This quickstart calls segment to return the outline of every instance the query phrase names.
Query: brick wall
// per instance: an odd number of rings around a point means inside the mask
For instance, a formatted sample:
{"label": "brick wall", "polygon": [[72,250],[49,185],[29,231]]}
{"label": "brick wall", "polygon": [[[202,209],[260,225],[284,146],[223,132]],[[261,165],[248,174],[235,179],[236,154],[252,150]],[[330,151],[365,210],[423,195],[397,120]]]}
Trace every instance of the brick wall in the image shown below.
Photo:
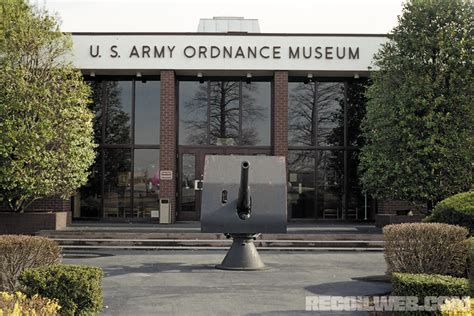
{"label": "brick wall", "polygon": [[[406,211],[411,210],[414,208],[413,204],[407,201],[395,200],[379,200],[378,203],[378,214],[392,214],[396,215],[398,210],[399,211]],[[426,206],[422,205],[421,209],[426,211]]]}
{"label": "brick wall", "polygon": [[273,155],[278,156],[283,156],[287,157],[288,153],[288,72],[284,71],[276,71],[274,74],[274,95],[273,97],[274,103],[272,128],[273,138]]}
{"label": "brick wall", "polygon": [[[50,197],[52,198],[46,198],[37,200],[32,203],[27,209],[27,211],[35,211],[33,210],[42,211],[71,211],[71,200],[69,199],[65,200],[60,198]],[[7,211],[10,209],[5,205],[0,205],[0,211]]]}
{"label": "brick wall", "polygon": [[177,138],[176,132],[177,128],[176,123],[176,100],[175,75],[174,71],[161,71],[160,117],[160,170],[170,170],[173,174],[173,180],[164,180],[160,179],[160,198],[165,198],[170,200],[170,204],[173,223],[175,221],[176,199],[176,178],[177,174],[176,161],[176,136]]}

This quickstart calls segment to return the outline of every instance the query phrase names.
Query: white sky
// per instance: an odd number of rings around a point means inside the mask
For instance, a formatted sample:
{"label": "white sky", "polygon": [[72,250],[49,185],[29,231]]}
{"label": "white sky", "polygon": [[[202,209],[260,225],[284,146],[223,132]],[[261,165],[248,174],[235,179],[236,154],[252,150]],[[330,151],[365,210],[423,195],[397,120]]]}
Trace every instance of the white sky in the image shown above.
{"label": "white sky", "polygon": [[396,25],[397,17],[401,12],[402,0],[127,0],[30,0],[30,2],[41,7],[45,6],[51,13],[57,13],[62,21],[62,30],[68,32],[195,32],[200,18],[211,18],[215,16],[240,16],[259,19],[261,33],[348,33],[375,34],[388,33]]}

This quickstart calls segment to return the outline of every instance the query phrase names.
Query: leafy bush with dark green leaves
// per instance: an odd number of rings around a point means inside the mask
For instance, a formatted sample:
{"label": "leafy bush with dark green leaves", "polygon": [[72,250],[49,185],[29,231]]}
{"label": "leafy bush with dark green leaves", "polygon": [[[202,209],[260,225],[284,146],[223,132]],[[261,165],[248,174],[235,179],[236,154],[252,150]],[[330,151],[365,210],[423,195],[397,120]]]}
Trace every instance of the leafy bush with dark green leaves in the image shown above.
{"label": "leafy bush with dark green leaves", "polygon": [[449,275],[463,278],[466,274],[467,250],[466,239],[468,235],[468,230],[463,227],[439,223],[405,223],[385,226],[383,230],[385,243],[384,255],[386,260],[389,272],[420,273]]}
{"label": "leafy bush with dark green leaves", "polygon": [[463,226],[469,229],[471,236],[474,232],[474,190],[469,192],[465,192],[454,195],[445,199],[436,205],[431,215],[424,219],[425,222],[439,222]]}
{"label": "leafy bush with dark green leaves", "polygon": [[469,239],[469,248],[468,267],[468,271],[470,287],[470,296],[474,298],[474,237],[473,237]]}
{"label": "leafy bush with dark green leaves", "polygon": [[468,279],[464,278],[458,278],[445,275],[431,274],[392,273],[393,295],[408,296],[416,296],[420,297],[429,296],[469,296],[469,286]]}
{"label": "leafy bush with dark green leaves", "polygon": [[[392,273],[392,284],[393,288],[392,295],[397,296],[418,296],[418,302],[424,303],[425,296],[433,296],[437,297],[441,296],[458,297],[464,297],[469,296],[469,283],[468,279],[451,277],[451,276],[432,274],[420,274],[398,273]],[[410,312],[411,315],[418,314],[433,314],[433,312]]]}
{"label": "leafy bush with dark green leaves", "polygon": [[52,266],[25,270],[20,277],[20,283],[25,287],[24,292],[29,295],[39,294],[43,297],[58,299],[61,308],[60,315],[92,315],[97,314],[103,309],[103,300],[101,283],[103,276],[103,272],[101,268],[75,265],[56,265]]}

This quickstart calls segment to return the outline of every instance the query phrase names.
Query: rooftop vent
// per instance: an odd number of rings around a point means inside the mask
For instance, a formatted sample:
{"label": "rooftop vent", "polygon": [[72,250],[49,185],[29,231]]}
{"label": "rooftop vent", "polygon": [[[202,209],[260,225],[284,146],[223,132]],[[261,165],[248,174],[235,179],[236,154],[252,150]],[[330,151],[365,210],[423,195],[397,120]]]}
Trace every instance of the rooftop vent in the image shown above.
{"label": "rooftop vent", "polygon": [[246,19],[243,17],[214,17],[211,19],[200,19],[198,27],[198,32],[213,33],[234,33],[232,32],[241,33],[260,33],[260,31],[258,19]]}

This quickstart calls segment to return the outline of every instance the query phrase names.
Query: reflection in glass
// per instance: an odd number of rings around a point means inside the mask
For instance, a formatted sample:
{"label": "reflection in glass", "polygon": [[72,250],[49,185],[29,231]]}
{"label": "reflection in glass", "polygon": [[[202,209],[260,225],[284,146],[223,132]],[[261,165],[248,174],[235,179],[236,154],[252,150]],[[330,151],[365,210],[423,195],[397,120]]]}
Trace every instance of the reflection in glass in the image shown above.
{"label": "reflection in glass", "polygon": [[367,99],[366,100],[365,94],[368,84],[366,79],[358,79],[360,80],[348,82],[347,95],[347,102],[348,106],[347,113],[348,137],[347,144],[350,146],[356,146],[360,148],[364,145],[361,130],[361,123],[364,116],[365,116]]}
{"label": "reflection in glass", "polygon": [[220,80],[218,81],[211,81],[201,84],[197,82],[187,82],[183,81],[179,83],[179,115],[180,119],[179,132],[179,145],[221,145],[225,146],[242,145],[270,145],[271,117],[271,82],[253,82],[247,85],[240,81],[230,81]]}
{"label": "reflection in glass", "polygon": [[316,205],[318,212],[318,217],[322,217],[324,219],[339,219],[342,217],[344,196],[344,158],[343,151],[338,150],[336,151],[322,150],[317,152],[317,175],[316,179],[317,193],[317,200]]}
{"label": "reflection in glass", "polygon": [[103,207],[104,213],[104,217],[134,217],[131,206],[131,196],[130,192],[131,188],[131,151],[128,149],[104,149],[105,166],[104,175],[104,203]]}
{"label": "reflection in glass", "polygon": [[291,146],[315,146],[315,121],[316,117],[315,113],[316,109],[316,88],[314,83],[305,84],[300,82],[290,82],[289,85],[288,126],[288,144]]}
{"label": "reflection in glass", "polygon": [[315,144],[321,146],[343,146],[344,128],[344,82],[311,82],[306,84],[299,82],[289,82],[288,128],[288,141],[290,146],[314,146]]}
{"label": "reflection in glass", "polygon": [[344,82],[317,82],[316,85],[317,120],[317,145],[322,146],[344,146],[343,136],[344,138]]}
{"label": "reflection in glass", "polygon": [[372,213],[372,199],[370,195],[365,196],[359,183],[357,170],[359,163],[359,151],[348,151],[348,194],[347,219],[365,219],[365,209],[367,206],[367,213],[369,217]]}
{"label": "reflection in glass", "polygon": [[137,212],[137,217],[150,217],[152,211],[159,211],[159,187],[160,183],[159,172],[159,149],[136,149],[134,153],[134,208]]}
{"label": "reflection in glass", "polygon": [[315,163],[314,150],[300,150],[302,151],[290,150],[288,157],[288,206],[290,214],[294,218],[315,218],[314,210],[315,186],[314,180],[315,178]]}
{"label": "reflection in glass", "polygon": [[95,115],[93,119],[94,141],[96,144],[100,144],[102,141],[102,130],[103,110],[107,101],[106,96],[107,96],[106,83],[104,82],[92,81],[88,81],[92,91],[92,101],[89,107],[94,113]]}
{"label": "reflection in glass", "polygon": [[200,145],[208,143],[207,129],[208,121],[208,88],[207,83],[201,85],[198,81],[193,82],[181,81],[179,83],[179,145]]}
{"label": "reflection in glass", "polygon": [[271,86],[270,82],[253,82],[250,84],[242,83],[242,128],[241,145],[252,145],[269,146],[271,139],[270,133],[271,129]]}
{"label": "reflection in glass", "polygon": [[101,173],[102,157],[100,149],[98,155],[97,155],[94,163],[91,167],[91,172],[89,176],[87,184],[80,188],[78,195],[79,195],[80,207],[80,217],[94,217],[96,218],[100,216],[101,200]]}
{"label": "reflection in glass", "polygon": [[159,144],[160,130],[160,81],[136,81],[135,86],[135,144]]}
{"label": "reflection in glass", "polygon": [[108,144],[129,144],[131,140],[131,116],[132,94],[132,81],[105,81],[101,83],[105,86],[105,95],[104,97],[107,103],[105,126],[105,137],[104,142]]}
{"label": "reflection in glass", "polygon": [[195,154],[183,154],[182,157],[181,194],[181,211],[190,212],[195,212],[195,193],[194,189],[195,171]]}
{"label": "reflection in glass", "polygon": [[215,82],[210,82],[209,108],[210,144],[217,145],[237,145],[238,143],[240,119],[239,116],[239,91],[240,82],[232,81],[219,81]]}

